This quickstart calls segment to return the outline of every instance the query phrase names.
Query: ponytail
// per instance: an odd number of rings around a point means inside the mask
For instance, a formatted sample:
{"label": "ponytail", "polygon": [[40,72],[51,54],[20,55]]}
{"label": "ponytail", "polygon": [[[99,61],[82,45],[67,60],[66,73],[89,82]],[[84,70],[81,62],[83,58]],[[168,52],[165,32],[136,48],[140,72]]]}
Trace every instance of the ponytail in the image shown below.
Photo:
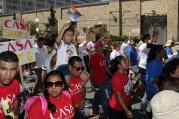
{"label": "ponytail", "polygon": [[52,115],[55,111],[56,113],[56,106],[52,103],[50,101],[48,92],[45,88],[44,92],[44,96],[48,104],[48,109],[51,111]]}

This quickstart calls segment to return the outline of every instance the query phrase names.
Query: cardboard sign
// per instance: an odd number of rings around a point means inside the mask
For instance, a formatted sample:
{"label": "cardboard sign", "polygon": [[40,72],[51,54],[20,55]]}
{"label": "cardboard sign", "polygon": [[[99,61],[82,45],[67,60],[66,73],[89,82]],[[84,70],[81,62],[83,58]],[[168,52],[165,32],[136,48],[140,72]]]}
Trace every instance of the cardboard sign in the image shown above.
{"label": "cardboard sign", "polygon": [[33,38],[31,39],[26,39],[15,41],[4,42],[0,42],[0,52],[7,51],[12,51],[17,54],[18,58],[19,58],[19,65],[27,64],[35,61],[36,60],[35,57],[35,50],[33,46],[34,46],[34,40]]}
{"label": "cardboard sign", "polygon": [[16,39],[20,40],[25,38],[29,38],[30,36],[30,25],[26,23],[20,21],[14,20],[4,20],[3,23],[3,38],[12,39]]}

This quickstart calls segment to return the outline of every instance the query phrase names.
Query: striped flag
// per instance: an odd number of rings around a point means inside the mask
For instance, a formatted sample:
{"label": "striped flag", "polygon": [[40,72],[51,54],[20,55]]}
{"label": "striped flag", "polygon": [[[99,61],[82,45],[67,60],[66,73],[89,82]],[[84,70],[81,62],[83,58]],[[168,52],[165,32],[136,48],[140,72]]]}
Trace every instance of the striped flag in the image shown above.
{"label": "striped flag", "polygon": [[67,14],[71,20],[72,21],[77,21],[80,16],[82,16],[78,11],[76,8],[76,7],[73,6],[67,10]]}

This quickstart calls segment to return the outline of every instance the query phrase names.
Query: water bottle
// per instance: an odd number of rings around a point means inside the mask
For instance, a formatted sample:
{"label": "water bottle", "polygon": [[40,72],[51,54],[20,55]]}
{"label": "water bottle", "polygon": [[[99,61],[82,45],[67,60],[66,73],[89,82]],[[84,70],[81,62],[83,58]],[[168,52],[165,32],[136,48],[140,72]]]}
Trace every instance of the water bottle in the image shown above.
{"label": "water bottle", "polygon": [[10,101],[8,100],[3,100],[1,103],[2,108],[5,116],[5,119],[14,119],[14,114],[12,108],[10,104]]}

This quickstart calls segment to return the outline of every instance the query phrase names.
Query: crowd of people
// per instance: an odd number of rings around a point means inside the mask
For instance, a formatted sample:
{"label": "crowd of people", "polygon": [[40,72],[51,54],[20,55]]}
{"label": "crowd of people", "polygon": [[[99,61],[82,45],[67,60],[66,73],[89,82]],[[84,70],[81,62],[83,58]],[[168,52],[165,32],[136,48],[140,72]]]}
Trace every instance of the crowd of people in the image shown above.
{"label": "crowd of people", "polygon": [[[135,43],[130,36],[126,36],[124,42],[112,41],[109,32],[102,29],[101,25],[97,25],[94,27],[96,36],[95,39],[86,39],[86,37],[78,37],[78,40],[74,40],[75,29],[69,24],[65,24],[58,36],[55,40],[42,37],[37,38],[37,42],[34,46],[36,50],[36,61],[34,67],[37,78],[30,97],[22,105],[22,95],[23,91],[20,80],[16,79],[16,75],[18,72],[18,60],[17,55],[10,51],[7,51],[0,53],[0,96],[1,100],[0,111],[0,119],[14,119],[23,118],[19,116],[20,110],[20,106],[25,112],[25,118],[32,119],[88,119],[89,117],[85,115],[83,110],[85,106],[86,97],[86,90],[85,86],[89,80],[91,84],[91,91],[95,92],[92,104],[92,116],[99,115],[101,119],[135,119],[135,116],[132,110],[131,103],[132,95],[143,89],[144,94],[142,98],[139,113],[144,114],[149,113],[145,110],[151,101],[151,111],[154,119],[179,119],[179,105],[178,101],[179,97],[179,59],[175,58],[176,53],[173,53],[172,48],[174,46],[174,42],[170,40],[163,46],[155,44],[154,41],[149,34],[144,34],[139,43]],[[100,112],[101,107],[103,111],[102,116]]]}

